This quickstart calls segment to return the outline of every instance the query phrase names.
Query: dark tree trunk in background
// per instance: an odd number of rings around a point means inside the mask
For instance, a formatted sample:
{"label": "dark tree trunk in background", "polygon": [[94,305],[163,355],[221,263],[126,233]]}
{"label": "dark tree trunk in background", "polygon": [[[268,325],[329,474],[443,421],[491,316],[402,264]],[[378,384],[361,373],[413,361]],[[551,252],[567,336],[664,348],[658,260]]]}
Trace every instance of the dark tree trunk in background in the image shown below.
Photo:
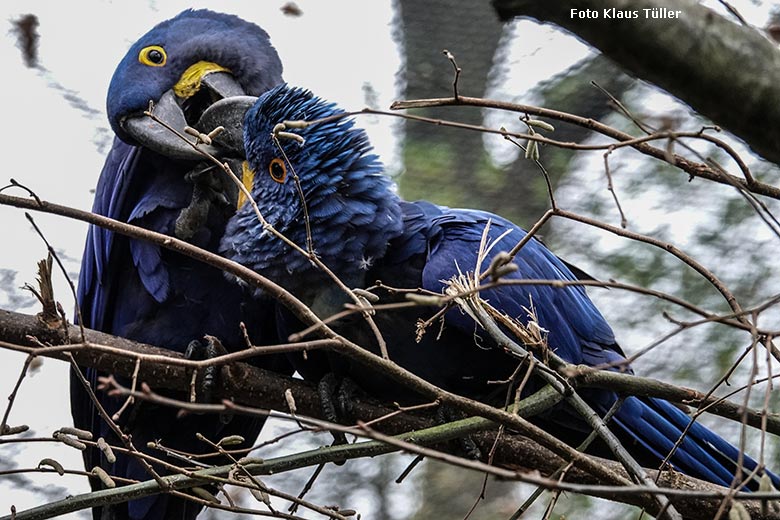
{"label": "dark tree trunk in background", "polygon": [[558,2],[544,2],[536,0],[494,0],[495,9],[502,17],[525,16],[560,26],[572,32],[620,64],[625,70],[657,85],[687,103],[700,114],[711,119],[748,143],[755,152],[770,161],[780,165],[780,127],[773,123],[780,118],[780,52],[775,44],[753,27],[739,23],[731,16],[722,16],[700,3],[687,0],[580,0],[573,6],[581,10],[590,9],[601,12],[605,9],[634,10],[661,8],[680,12],[679,16],[656,23],[643,17],[622,20],[618,23],[606,18],[590,19],[571,16],[570,9]]}
{"label": "dark tree trunk in background", "polygon": [[[453,67],[442,53],[443,48],[452,52],[463,71],[459,80],[459,92],[465,95],[484,96],[504,28],[487,0],[435,0],[429,1],[399,0],[396,5],[399,10],[398,36],[404,55],[401,76],[406,86],[402,96],[407,99],[452,96]],[[455,206],[476,205],[474,198],[492,192],[491,186],[498,187],[502,184],[495,168],[490,165],[480,133],[416,123],[406,122],[403,146],[403,157],[405,169],[415,174],[400,177],[400,189],[405,197],[411,199],[425,198],[435,202]],[[441,518],[463,518],[478,497],[482,485],[481,475],[461,473],[456,479],[439,464],[427,463],[417,469],[411,478],[418,478],[420,496],[417,500],[420,506],[413,519],[432,518],[432,513]],[[416,113],[430,117],[453,120],[479,125],[483,122],[483,113],[472,108],[426,108]],[[510,495],[515,483],[491,482],[488,497]],[[493,503],[488,499],[480,505],[476,518],[492,518]]]}
{"label": "dark tree trunk in background", "polygon": [[[546,184],[537,166],[521,157],[504,169],[493,164],[483,145],[483,134],[411,122],[406,122],[403,152],[404,168],[414,174],[400,177],[402,195],[410,199],[426,198],[442,204],[473,207],[495,212],[528,227],[547,207]],[[443,49],[451,50],[463,71],[459,80],[459,94],[484,97],[492,80],[508,71],[503,51],[511,36],[489,8],[489,1],[442,1],[421,2],[399,0],[398,37],[405,55],[401,74],[406,86],[402,96],[407,99],[452,96],[453,67],[442,53]],[[604,57],[587,59],[541,85],[539,91],[544,106],[597,119],[603,118],[612,111],[605,95],[589,83],[594,80],[619,99],[634,82]],[[542,160],[555,186],[568,171],[573,155],[570,150],[547,148],[542,150]],[[440,107],[418,110],[420,115],[483,125],[483,112],[474,108]],[[551,137],[564,141],[583,141],[590,132],[578,127],[558,125]],[[517,129],[524,130],[518,122]]]}
{"label": "dark tree trunk in background", "polygon": [[[503,27],[487,0],[429,1],[399,0],[399,37],[405,57],[401,76],[407,85],[403,97],[410,98],[444,97],[452,94],[453,68],[441,51],[447,49],[453,53],[464,72],[459,79],[459,92],[465,95],[484,96]],[[404,158],[406,169],[415,171],[415,175],[403,176],[400,182],[402,191],[408,198],[422,198],[430,195],[430,181],[436,178],[440,198],[451,204],[462,204],[474,190],[484,189],[479,174],[484,168],[486,158],[483,148],[481,134],[408,122],[405,127]],[[473,124],[482,124],[482,113],[478,110],[463,108],[430,108],[417,112],[423,115],[436,118],[451,119]],[[416,175],[419,170],[425,175]]]}

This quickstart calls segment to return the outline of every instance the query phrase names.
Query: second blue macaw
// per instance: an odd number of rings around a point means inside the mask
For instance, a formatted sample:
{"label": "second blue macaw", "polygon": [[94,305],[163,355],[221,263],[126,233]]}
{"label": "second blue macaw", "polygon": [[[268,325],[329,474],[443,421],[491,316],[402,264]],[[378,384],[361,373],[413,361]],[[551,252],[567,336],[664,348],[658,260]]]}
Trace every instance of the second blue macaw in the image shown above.
{"label": "second blue macaw", "polygon": [[[185,240],[215,252],[227,221],[236,208],[237,191],[219,170],[209,169],[202,156],[167,129],[142,114],[154,102],[154,113],[179,132],[209,122],[202,130],[207,132],[226,115],[218,110],[219,101],[247,94],[257,96],[281,82],[282,65],[264,29],[231,15],[204,10],[189,10],[157,25],[133,44],[115,71],[107,97],[107,113],[116,136],[98,181],[93,212]],[[276,342],[272,311],[226,280],[219,270],[143,241],[130,239],[94,226],[89,229],[78,285],[78,301],[84,326],[184,353],[207,335],[216,336],[229,351],[246,348],[239,322],[249,323],[248,335],[256,345]],[[214,450],[195,438],[197,432],[214,441],[233,434],[245,437],[242,447],[251,446],[264,420],[236,416],[226,423],[213,415],[177,415],[177,410],[138,402],[121,413],[117,423],[137,449],[163,459],[162,451],[149,449],[146,444],[159,441],[163,446],[185,453],[200,454]],[[120,504],[93,508],[94,519],[193,519],[203,506],[165,493]],[[71,405],[75,424],[118,445],[122,445],[98,413],[78,378],[71,377]],[[152,478],[137,458],[118,453],[113,464],[97,449],[87,449],[84,456],[87,471],[98,465],[112,475],[136,481]],[[226,160],[243,159],[242,147],[230,142],[231,129],[205,149]],[[97,394],[109,414],[117,412],[123,400]],[[284,359],[261,359],[266,368],[290,372]],[[84,370],[94,389],[98,373],[94,370]],[[168,469],[152,464],[158,472],[168,473]],[[208,348],[192,349],[197,356]],[[167,461],[187,465],[180,458]],[[102,485],[94,478],[93,489]]]}
{"label": "second blue macaw", "polygon": [[[425,202],[402,201],[372,150],[365,132],[348,119],[335,117],[344,112],[305,90],[282,85],[261,96],[245,117],[245,149],[248,162],[254,173],[252,194],[266,220],[298,245],[307,244],[306,206],[314,251],[343,282],[354,288],[371,287],[380,279],[382,301],[392,301],[394,293],[381,288],[423,289],[441,294],[448,280],[460,272],[474,271],[483,234],[489,222],[488,240],[495,243],[483,264],[487,266],[496,252],[509,250],[527,234],[521,228],[495,214],[469,209],[454,209]],[[417,308],[377,313],[374,318],[387,343],[390,359],[443,389],[492,403],[502,403],[507,390],[489,382],[506,381],[518,365],[481,330],[470,316],[455,309],[446,312],[442,328],[435,322],[419,342],[416,324],[431,317],[434,311]],[[482,291],[480,295],[499,311],[526,324],[532,309],[549,347],[569,363],[630,368],[611,328],[581,286],[512,285]],[[221,253],[283,285],[323,318],[338,312],[349,299],[318,267],[263,229],[248,204],[231,218],[221,245]],[[642,463],[657,466],[670,451],[690,421],[689,416],[667,401],[651,398],[627,397],[609,424]],[[700,424],[694,423],[672,456],[670,464],[680,472],[724,486],[731,486],[740,456],[736,448]],[[571,269],[535,238],[523,246],[514,261],[519,268],[506,279],[577,280]],[[344,372],[372,395],[395,402],[416,398],[385,377],[343,358],[332,357],[329,368]],[[558,407],[540,421],[556,430],[582,438],[585,424],[565,407]],[[378,353],[377,341],[360,317],[336,323],[338,331]],[[305,143],[282,139],[279,146],[270,137],[277,122],[331,118],[296,131]],[[598,412],[604,414],[619,398],[613,391],[591,389],[582,394]],[[316,377],[324,371],[313,356],[298,368],[305,376]],[[757,466],[747,455],[742,461],[743,478]],[[757,477],[745,485],[755,490]]]}

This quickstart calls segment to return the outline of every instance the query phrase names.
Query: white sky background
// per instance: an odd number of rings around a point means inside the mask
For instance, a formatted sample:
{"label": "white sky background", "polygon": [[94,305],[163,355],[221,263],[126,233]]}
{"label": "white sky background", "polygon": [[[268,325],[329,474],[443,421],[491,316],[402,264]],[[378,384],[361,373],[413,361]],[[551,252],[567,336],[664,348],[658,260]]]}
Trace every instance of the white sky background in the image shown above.
{"label": "white sky background", "polygon": [[[289,83],[308,87],[320,96],[340,103],[346,110],[365,107],[364,85],[369,84],[379,98],[379,108],[386,108],[399,95],[397,74],[401,66],[400,55],[392,36],[392,5],[384,2],[298,0],[303,17],[284,16],[279,9],[283,1],[190,2],[179,0],[159,2],[81,0],[74,2],[4,0],[0,5],[0,19],[9,32],[0,29],[0,62],[3,68],[0,148],[3,154],[0,187],[11,177],[34,190],[41,198],[82,209],[89,209],[111,133],[105,117],[105,95],[113,70],[132,42],[158,22],[192,6],[230,12],[257,23],[268,31],[285,67],[284,77]],[[586,46],[549,28],[526,22],[513,23],[508,69],[521,71],[493,86],[493,97],[511,100],[587,54]],[[2,276],[14,276],[12,287],[34,282],[36,262],[45,256],[45,248],[20,211],[0,206],[0,308],[37,313],[36,301],[27,293],[17,290],[9,292]],[[70,422],[67,388],[67,366],[63,363],[45,360],[42,368],[24,383],[9,423],[25,423],[45,435]],[[86,234],[86,224],[34,213],[35,220],[62,257],[75,281]],[[25,68],[8,21],[28,12],[37,15],[40,22],[39,63],[46,71]],[[81,468],[81,458],[74,450],[49,444],[17,455],[6,445],[0,445],[0,471],[10,458],[23,467],[35,466],[42,457],[54,457],[66,466]],[[397,160],[394,118],[361,118],[384,162],[392,164]],[[34,493],[12,488],[0,478],[0,516],[14,503],[19,511],[37,505]],[[0,349],[0,397],[10,393],[24,358]],[[770,5],[743,1],[733,2],[752,23],[763,24]],[[86,491],[85,480],[41,476],[35,478],[36,484],[66,486],[71,494]],[[70,310],[72,303],[67,286],[58,273],[55,282],[56,296]],[[68,91],[86,101],[90,110],[79,109],[66,99]]]}

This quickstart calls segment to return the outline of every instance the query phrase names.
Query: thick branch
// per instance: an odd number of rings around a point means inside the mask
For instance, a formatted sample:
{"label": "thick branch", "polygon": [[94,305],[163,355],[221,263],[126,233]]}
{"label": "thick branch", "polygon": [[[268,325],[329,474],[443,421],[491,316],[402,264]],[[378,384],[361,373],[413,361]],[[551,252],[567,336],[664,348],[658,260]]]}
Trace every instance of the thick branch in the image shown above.
{"label": "thick branch", "polygon": [[[612,487],[595,484],[563,482],[547,479],[521,469],[501,468],[447,454],[421,446],[426,444],[425,438],[456,438],[446,429],[457,424],[464,426],[461,431],[470,431],[468,424],[476,419],[472,418],[445,425],[436,426],[420,431],[390,437],[369,429],[339,427],[340,431],[349,432],[374,439],[370,441],[326,447],[279,457],[244,466],[247,472],[257,475],[269,475],[322,463],[381,455],[403,449],[409,452],[446,461],[454,465],[479,471],[484,471],[503,478],[517,480],[550,489],[567,490],[641,505],[639,498],[647,493],[647,488],[636,486]],[[100,504],[115,503],[129,499],[152,495],[160,491],[160,483],[151,480],[118,488],[96,491],[20,512],[13,516],[3,516],[0,520],[41,520]],[[682,476],[675,474],[651,472],[663,488],[654,491],[666,494],[675,502],[681,505],[680,509],[688,519],[706,518],[712,514],[710,502],[713,496],[723,496],[725,489],[707,485],[704,489],[697,487],[677,487]],[[213,483],[232,483],[238,485],[247,485],[229,478],[234,466],[228,465],[165,477],[166,486],[174,490],[183,490],[198,484]],[[759,520],[778,517],[760,514],[760,506],[750,493],[738,493],[733,496],[742,501],[749,513]],[[778,493],[760,493],[762,499],[775,499]],[[315,420],[306,420],[310,425],[324,427],[329,425]]]}
{"label": "thick branch", "polygon": [[[190,384],[189,369],[186,361],[177,353],[86,329],[86,338],[93,346],[74,346],[73,355],[80,364],[110,371],[121,376],[131,376],[135,367],[135,359],[140,355],[166,356],[173,360],[175,364],[153,363],[142,363],[138,379],[155,388],[188,392]],[[240,362],[222,369],[229,372],[220,378],[225,386],[216,393],[218,397],[233,397],[243,405],[288,412],[288,403],[284,395],[286,389],[290,389],[295,398],[298,414],[314,417],[322,417],[317,391],[309,383],[266,371]],[[63,350],[53,347],[41,347],[39,342],[57,345],[66,342],[61,328],[52,329],[36,317],[0,310],[0,346],[11,349],[15,343],[21,347],[36,348],[36,352],[49,357],[64,358]],[[505,434],[498,446],[494,463],[498,466],[514,470],[537,470],[543,475],[549,475],[559,468],[564,461],[533,441],[518,435]],[[676,496],[671,500],[686,519],[711,518],[716,511],[719,501],[699,496]],[[397,434],[431,426],[434,420],[426,416],[404,413],[392,417],[374,426],[386,434]],[[707,492],[720,491],[724,489],[678,474],[663,474],[659,482],[662,487]],[[394,410],[359,398],[355,404],[356,415],[365,421],[384,416]],[[595,493],[603,497],[652,508],[653,503],[646,496],[628,495],[606,489]],[[567,475],[567,482],[591,485],[596,484],[610,484],[576,468]],[[496,433],[487,431],[474,436],[484,453],[489,453]],[[759,506],[752,503],[747,503],[753,519],[776,518],[780,516],[761,516]],[[627,477],[618,463],[599,460],[622,478]],[[69,340],[75,344],[81,341],[79,328],[71,326],[68,331]],[[116,350],[101,351],[97,345],[106,345]],[[116,351],[125,351],[131,354],[121,355]]]}
{"label": "thick branch", "polygon": [[[683,0],[582,0],[576,3],[578,10],[595,10],[599,18],[580,18],[571,14],[571,4],[530,0],[493,0],[493,5],[501,17],[527,16],[563,27],[591,44],[632,74],[656,84],[687,103],[700,113],[726,128],[746,141],[754,151],[769,160],[780,164],[780,102],[780,52],[771,42],[752,27],[736,24],[695,2]],[[678,18],[646,19],[644,9],[662,8],[682,12]],[[612,8],[622,11],[637,11],[640,18],[622,19],[605,19],[604,10]]]}
{"label": "thick branch", "polygon": [[[36,352],[43,356],[66,360],[65,350],[57,349],[47,352],[47,347],[40,347],[39,342],[50,345],[73,345],[71,352],[79,365],[98,369],[117,376],[132,377],[137,357],[158,356],[170,359],[171,363],[155,362],[141,362],[137,381],[148,383],[152,388],[189,392],[192,369],[180,353],[166,349],[136,342],[85,328],[87,344],[82,344],[79,327],[69,326],[67,340],[61,328],[53,329],[35,316],[0,310],[0,339],[2,347],[11,348],[15,345],[28,348],[36,348]],[[293,394],[298,412],[302,414],[317,417],[321,415],[318,394],[312,386],[305,382],[261,369],[245,363],[237,363],[223,368],[223,388],[217,389],[216,398],[225,399],[240,396],[239,402],[246,405],[288,412],[288,404],[283,392],[289,388]],[[387,408],[364,404],[357,402],[360,417],[376,418],[393,411]],[[412,418],[397,421],[397,432],[418,427],[422,424]],[[111,347],[117,351],[105,350],[101,346]]]}

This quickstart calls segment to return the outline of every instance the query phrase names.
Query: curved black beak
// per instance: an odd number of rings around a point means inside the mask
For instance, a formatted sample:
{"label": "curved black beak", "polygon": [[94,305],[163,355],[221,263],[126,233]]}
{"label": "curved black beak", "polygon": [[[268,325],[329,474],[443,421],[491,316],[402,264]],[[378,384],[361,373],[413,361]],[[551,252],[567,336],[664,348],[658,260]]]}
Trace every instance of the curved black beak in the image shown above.
{"label": "curved black beak", "polygon": [[209,106],[203,113],[197,124],[197,128],[203,132],[208,132],[220,125],[225,129],[213,139],[214,145],[238,153],[238,157],[245,157],[243,137],[243,123],[246,112],[254,105],[258,98],[253,96],[240,95],[226,98],[218,101]]}
{"label": "curved black beak", "polygon": [[[172,90],[167,91],[154,105],[153,114],[165,123],[164,125],[144,114],[131,115],[121,121],[122,128],[139,144],[165,156],[180,160],[202,161],[204,156],[173,131],[186,136],[188,141],[194,143],[196,138],[185,133],[185,127],[190,126],[204,133],[208,133],[219,125],[226,129],[209,145],[201,143],[198,148],[220,158],[227,155],[244,157],[242,127],[244,114],[256,98],[244,96],[244,90],[228,72],[213,72],[202,77],[197,101],[179,99]],[[251,99],[251,103],[246,102],[246,98]],[[238,101],[229,102],[232,98]]]}

